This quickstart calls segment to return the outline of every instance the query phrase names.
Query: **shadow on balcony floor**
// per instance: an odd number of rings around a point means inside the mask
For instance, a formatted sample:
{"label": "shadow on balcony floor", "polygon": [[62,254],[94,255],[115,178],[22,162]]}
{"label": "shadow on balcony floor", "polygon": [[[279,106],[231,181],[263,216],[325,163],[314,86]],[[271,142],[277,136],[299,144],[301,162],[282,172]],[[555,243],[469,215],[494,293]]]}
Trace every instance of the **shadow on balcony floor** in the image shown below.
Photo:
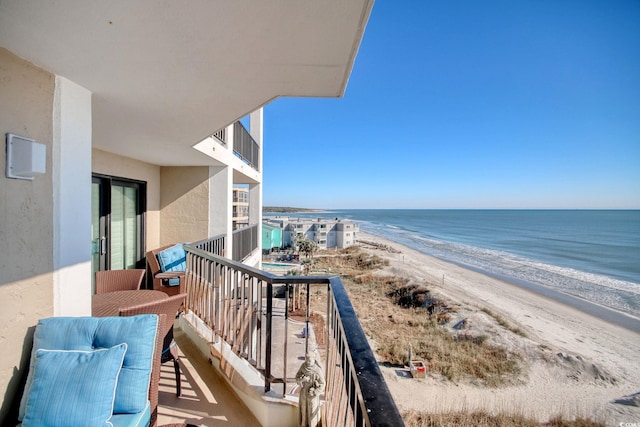
{"label": "shadow on balcony floor", "polygon": [[213,369],[207,360],[197,350],[180,330],[175,329],[175,338],[180,350],[182,395],[179,399],[175,394],[175,376],[172,363],[162,364],[159,392],[158,425],[181,423],[212,427],[223,426],[261,426],[220,376]]}

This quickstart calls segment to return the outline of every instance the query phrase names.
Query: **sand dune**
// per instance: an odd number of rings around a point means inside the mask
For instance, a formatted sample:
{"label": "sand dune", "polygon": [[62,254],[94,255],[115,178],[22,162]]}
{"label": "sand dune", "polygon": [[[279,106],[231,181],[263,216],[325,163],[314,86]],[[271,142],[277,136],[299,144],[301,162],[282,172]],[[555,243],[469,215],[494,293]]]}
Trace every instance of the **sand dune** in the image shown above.
{"label": "sand dune", "polygon": [[[409,377],[406,370],[383,366],[382,370],[393,396],[401,410],[415,409],[431,412],[482,409],[492,412],[513,412],[545,421],[557,414],[569,419],[576,416],[588,417],[616,427],[623,423],[640,423],[640,398],[636,393],[640,392],[640,335],[519,287],[426,255],[378,236],[360,233],[360,239],[385,245],[392,250],[370,248],[366,250],[391,260],[387,273],[408,277],[415,281],[431,283],[430,289],[457,306],[458,310],[450,326],[464,319],[472,330],[490,335],[493,343],[504,346],[523,355],[526,361],[526,375],[516,384],[494,389],[463,383],[456,384],[437,378],[414,379]],[[527,333],[525,338],[496,327],[495,322],[489,322],[482,308],[496,312]]]}

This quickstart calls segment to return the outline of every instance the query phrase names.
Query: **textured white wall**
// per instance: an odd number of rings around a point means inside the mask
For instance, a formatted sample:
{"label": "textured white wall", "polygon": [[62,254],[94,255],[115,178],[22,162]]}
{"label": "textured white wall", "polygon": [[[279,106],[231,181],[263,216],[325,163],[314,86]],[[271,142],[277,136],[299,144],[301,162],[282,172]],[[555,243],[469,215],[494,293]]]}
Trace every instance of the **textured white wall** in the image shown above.
{"label": "textured white wall", "polygon": [[[5,396],[0,402],[0,425],[4,425],[5,418],[18,389],[21,377],[27,373],[33,327],[40,318],[53,316],[53,258],[52,254],[53,236],[52,211],[53,207],[52,182],[52,109],[55,87],[55,76],[0,48],[0,180],[0,346],[2,353],[0,360],[0,396]],[[5,133],[12,133],[25,136],[45,145],[47,153],[46,173],[38,176],[32,181],[5,178]]]}

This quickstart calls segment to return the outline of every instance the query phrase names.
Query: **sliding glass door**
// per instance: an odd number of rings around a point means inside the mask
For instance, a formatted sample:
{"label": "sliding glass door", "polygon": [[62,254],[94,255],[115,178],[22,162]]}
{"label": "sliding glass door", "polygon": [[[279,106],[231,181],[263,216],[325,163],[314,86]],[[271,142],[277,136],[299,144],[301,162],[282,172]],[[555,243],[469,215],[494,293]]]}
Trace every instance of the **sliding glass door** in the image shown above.
{"label": "sliding glass door", "polygon": [[146,184],[142,182],[100,175],[94,175],[92,185],[92,255],[93,271],[115,269],[144,268],[144,214],[146,210]]}

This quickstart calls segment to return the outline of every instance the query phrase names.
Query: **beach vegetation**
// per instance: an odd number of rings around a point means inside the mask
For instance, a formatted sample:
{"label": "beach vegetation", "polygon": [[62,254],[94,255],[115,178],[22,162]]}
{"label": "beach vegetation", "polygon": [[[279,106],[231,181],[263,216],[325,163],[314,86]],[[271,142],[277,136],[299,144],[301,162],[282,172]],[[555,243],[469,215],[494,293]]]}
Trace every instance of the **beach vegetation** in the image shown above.
{"label": "beach vegetation", "polygon": [[604,427],[605,424],[587,419],[579,418],[572,420],[567,420],[561,417],[555,417],[546,422],[539,422],[521,415],[499,414],[493,415],[484,411],[462,412],[448,412],[435,414],[431,414],[415,411],[408,411],[403,414],[403,418],[407,427],[437,427],[446,426],[473,427],[479,426],[492,427],[598,427]]}
{"label": "beach vegetation", "polygon": [[[470,382],[481,386],[498,387],[519,381],[525,362],[520,355],[494,343],[492,335],[473,329],[465,319],[451,326],[452,314],[456,312],[455,306],[434,294],[432,284],[396,274],[390,274],[383,268],[389,265],[388,260],[364,251],[356,246],[344,250],[320,251],[315,258],[315,267],[341,276],[361,324],[370,341],[378,359],[385,365],[407,367],[409,360],[420,360],[425,364],[429,376],[437,380],[457,382]],[[569,420],[558,417],[542,423],[518,414],[504,413],[489,413],[482,411],[444,411],[436,413],[413,411],[402,413],[407,427],[442,426],[533,427],[545,426],[554,427],[602,427],[603,423],[581,418]],[[514,326],[498,314],[488,309],[481,309],[495,324],[519,336],[526,337],[525,332]],[[319,315],[318,324],[314,324],[314,330],[325,330]],[[321,312],[326,302],[317,301],[317,311]]]}
{"label": "beach vegetation", "polygon": [[300,263],[303,269],[303,274],[308,275],[311,269],[315,263],[315,259],[311,258],[304,258]]}
{"label": "beach vegetation", "polygon": [[376,352],[381,361],[398,366],[408,366],[410,347],[413,360],[424,360],[430,375],[453,381],[469,380],[478,384],[495,387],[508,383],[520,374],[522,360],[520,356],[492,343],[489,336],[481,334],[474,335],[466,330],[453,333],[442,325],[450,321],[454,309],[445,301],[432,295],[429,283],[415,283],[408,278],[384,273],[382,269],[389,261],[351,246],[347,251],[319,252],[314,267],[332,271],[342,277],[355,310],[365,332],[375,344]]}
{"label": "beach vegetation", "polygon": [[390,286],[392,289],[387,292],[387,296],[391,298],[396,304],[404,308],[420,308],[426,310],[431,319],[435,320],[439,324],[444,324],[451,320],[450,314],[453,310],[442,300],[432,296],[430,291],[424,285],[416,284],[409,284],[401,286]]}
{"label": "beach vegetation", "polygon": [[331,252],[323,251],[319,255],[318,263],[322,268],[335,270],[347,276],[353,277],[364,273],[363,269],[371,271],[380,269],[389,265],[389,261],[376,255],[370,255],[362,251],[355,245],[345,249]]}
{"label": "beach vegetation", "polygon": [[296,242],[296,243],[299,253],[300,253],[304,254],[306,258],[313,257],[313,255],[316,251],[318,249],[318,245],[314,242],[310,240],[306,239],[302,239]]}
{"label": "beach vegetation", "polygon": [[521,329],[512,325],[508,322],[500,315],[495,313],[488,308],[484,307],[485,308],[481,308],[481,311],[490,316],[502,327],[522,337],[526,337],[526,333]]}

